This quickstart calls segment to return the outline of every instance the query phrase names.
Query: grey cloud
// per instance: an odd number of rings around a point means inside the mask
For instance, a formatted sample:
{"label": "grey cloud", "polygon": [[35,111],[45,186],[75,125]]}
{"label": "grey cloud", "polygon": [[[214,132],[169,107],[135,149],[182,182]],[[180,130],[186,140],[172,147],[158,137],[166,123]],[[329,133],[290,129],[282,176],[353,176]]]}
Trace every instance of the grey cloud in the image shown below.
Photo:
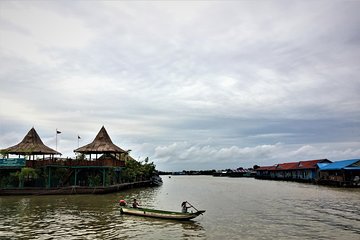
{"label": "grey cloud", "polygon": [[[290,3],[272,1],[260,4],[248,2],[172,2],[160,3],[98,2],[89,3],[60,1],[52,3],[32,4],[26,18],[36,13],[36,19],[28,22],[19,16],[0,15],[0,31],[5,32],[7,37],[0,41],[0,58],[4,67],[0,70],[1,94],[0,112],[2,135],[0,143],[5,146],[15,144],[13,134],[22,137],[32,125],[39,126],[51,143],[52,130],[58,127],[66,130],[60,146],[66,155],[72,155],[73,137],[78,133],[84,135],[83,141],[90,141],[102,125],[112,130],[113,141],[132,149],[135,155],[151,157],[166,169],[197,166],[209,167],[234,166],[243,163],[248,166],[258,162],[266,164],[281,159],[322,156],[349,158],[357,154],[352,143],[357,141],[359,133],[360,101],[358,32],[360,18],[357,13],[360,6],[356,1],[343,3],[319,1],[310,4],[297,1]],[[49,34],[64,34],[64,38],[56,39],[40,29],[50,29]],[[11,3],[2,4],[4,7],[21,14]],[[333,151],[323,150],[336,143],[340,146]],[[45,24],[30,24],[46,18],[50,21]],[[20,52],[16,47],[19,42],[23,45]],[[28,3],[18,2],[19,7]]]}

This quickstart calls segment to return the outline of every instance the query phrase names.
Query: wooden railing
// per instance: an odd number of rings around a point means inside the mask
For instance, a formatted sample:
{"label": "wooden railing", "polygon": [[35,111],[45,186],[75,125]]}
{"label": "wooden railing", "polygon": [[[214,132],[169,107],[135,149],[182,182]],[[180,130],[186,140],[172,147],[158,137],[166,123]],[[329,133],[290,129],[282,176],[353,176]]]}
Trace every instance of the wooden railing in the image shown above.
{"label": "wooden railing", "polygon": [[91,166],[98,166],[119,167],[124,167],[126,162],[112,159],[92,160],[87,160],[59,159],[50,159],[48,160],[27,160],[26,163],[26,167],[36,168],[38,167],[51,166],[55,165],[60,166],[78,167]]}

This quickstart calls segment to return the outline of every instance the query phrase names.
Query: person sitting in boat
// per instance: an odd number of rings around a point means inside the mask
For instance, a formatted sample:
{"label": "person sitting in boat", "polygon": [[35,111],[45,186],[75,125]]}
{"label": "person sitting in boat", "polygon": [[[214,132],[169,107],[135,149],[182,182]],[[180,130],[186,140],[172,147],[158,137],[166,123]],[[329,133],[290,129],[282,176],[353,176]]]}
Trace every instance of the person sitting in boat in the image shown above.
{"label": "person sitting in boat", "polygon": [[138,208],[139,206],[139,204],[135,198],[134,199],[132,205],[133,208]]}
{"label": "person sitting in boat", "polygon": [[124,199],[122,199],[119,201],[119,205],[122,206],[126,206],[127,203],[126,202]]}
{"label": "person sitting in boat", "polygon": [[189,206],[187,206],[187,201],[184,201],[184,203],[183,201],[181,205],[182,209],[182,213],[187,213],[188,208],[192,208]]}

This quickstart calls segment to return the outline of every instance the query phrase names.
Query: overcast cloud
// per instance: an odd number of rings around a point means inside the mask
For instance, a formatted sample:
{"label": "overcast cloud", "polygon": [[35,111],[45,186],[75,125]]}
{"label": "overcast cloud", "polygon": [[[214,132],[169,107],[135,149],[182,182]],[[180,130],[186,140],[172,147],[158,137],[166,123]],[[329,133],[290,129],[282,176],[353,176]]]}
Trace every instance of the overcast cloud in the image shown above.
{"label": "overcast cloud", "polygon": [[17,144],[34,125],[44,143],[55,149],[55,128],[63,132],[58,137],[58,149],[65,156],[74,157],[73,150],[78,147],[77,136],[81,136],[80,146],[92,141],[103,124],[116,145],[124,149],[132,149],[132,157],[142,160],[147,156],[162,170],[218,169],[267,165],[283,162],[325,158],[332,160],[360,158],[360,1],[152,1],[4,1],[0,2],[0,122],[0,149]]}

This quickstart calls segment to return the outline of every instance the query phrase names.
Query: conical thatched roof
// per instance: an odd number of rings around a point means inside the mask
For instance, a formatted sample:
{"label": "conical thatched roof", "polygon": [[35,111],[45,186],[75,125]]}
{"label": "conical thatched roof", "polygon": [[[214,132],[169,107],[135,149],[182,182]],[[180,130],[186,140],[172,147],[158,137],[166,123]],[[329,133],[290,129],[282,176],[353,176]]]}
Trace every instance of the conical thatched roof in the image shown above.
{"label": "conical thatched roof", "polygon": [[60,155],[62,154],[58,152],[45,145],[44,144],[34,128],[31,128],[31,129],[20,143],[14,146],[1,150],[7,153],[11,154],[28,155]]}
{"label": "conical thatched roof", "polygon": [[125,151],[119,147],[114,144],[113,143],[106,130],[103,126],[95,138],[92,143],[86,145],[75,150],[73,151],[75,152],[87,154],[98,153],[125,153]]}

